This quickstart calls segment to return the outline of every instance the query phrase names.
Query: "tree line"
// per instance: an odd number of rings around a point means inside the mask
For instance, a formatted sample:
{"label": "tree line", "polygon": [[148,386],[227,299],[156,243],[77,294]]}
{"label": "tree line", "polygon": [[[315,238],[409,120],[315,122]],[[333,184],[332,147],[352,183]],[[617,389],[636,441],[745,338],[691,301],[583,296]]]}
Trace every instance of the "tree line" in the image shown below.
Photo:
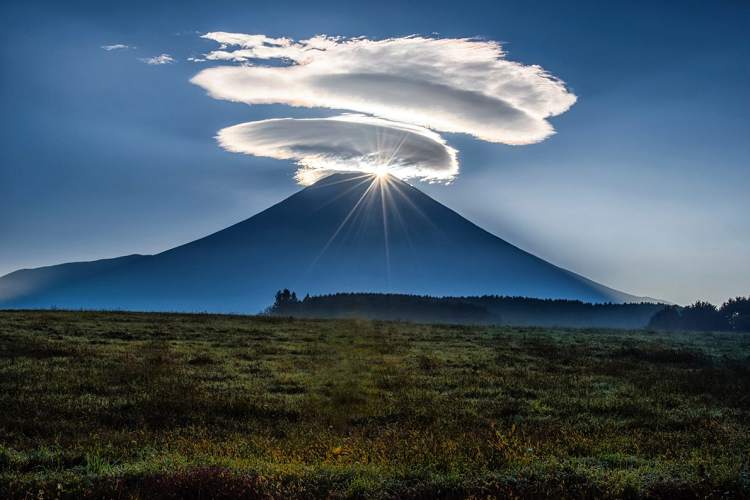
{"label": "tree line", "polygon": [[399,320],[426,323],[481,324],[498,324],[518,326],[545,326],[623,328],[637,329],[645,327],[655,312],[664,306],[659,304],[595,304],[574,300],[495,296],[459,297],[438,297],[402,294],[356,293],[339,293],[326,295],[308,296],[300,300],[295,292],[285,289],[277,292],[274,303],[266,312],[272,315],[318,318],[361,318],[383,320]]}
{"label": "tree line", "polygon": [[459,297],[438,297],[402,294],[356,293],[340,293],[299,298],[294,291],[283,289],[276,293],[273,305],[267,309],[267,314],[273,315],[318,318],[350,318],[355,317],[384,320],[398,320],[433,323],[482,324],[499,324],[517,326],[552,326],[586,328],[610,328],[709,331],[750,331],[750,298],[739,297],[728,300],[719,308],[707,302],[699,302],[685,307],[651,303],[616,304],[612,303],[588,303],[576,300],[497,296]]}
{"label": "tree line", "polygon": [[750,332],[750,296],[746,297],[738,297],[730,299],[718,307],[708,302],[700,301],[686,307],[674,306],[665,307],[654,315],[649,323],[650,328],[665,330],[719,331]]}

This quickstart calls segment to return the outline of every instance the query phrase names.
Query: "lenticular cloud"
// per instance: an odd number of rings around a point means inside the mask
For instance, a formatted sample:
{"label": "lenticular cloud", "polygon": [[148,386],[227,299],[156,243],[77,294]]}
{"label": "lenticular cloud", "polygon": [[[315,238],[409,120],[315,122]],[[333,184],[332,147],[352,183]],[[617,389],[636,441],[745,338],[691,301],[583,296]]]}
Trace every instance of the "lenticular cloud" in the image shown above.
{"label": "lenticular cloud", "polygon": [[222,129],[217,136],[220,145],[229,151],[274,158],[294,160],[300,167],[296,177],[301,184],[310,184],[329,171],[360,171],[374,173],[385,170],[401,178],[415,178],[431,181],[450,181],[458,171],[456,150],[446,145],[444,140],[436,133],[421,127],[358,115],[345,115],[337,117],[317,119],[273,119],[245,123]]}
{"label": "lenticular cloud", "polygon": [[[212,32],[202,36],[220,44],[219,48],[204,55],[200,61],[221,61],[223,65],[202,70],[191,81],[204,89],[214,98],[252,104],[282,104],[299,107],[334,109],[366,114],[384,120],[377,124],[378,133],[382,135],[385,128],[394,127],[399,134],[409,127],[416,127],[423,138],[428,130],[452,133],[464,133],[489,142],[519,145],[540,142],[555,132],[547,118],[564,113],[577,100],[561,81],[539,67],[507,60],[505,53],[497,42],[469,39],[440,39],[415,36],[380,40],[361,38],[350,39],[321,36],[299,41],[258,35]],[[339,119],[335,124],[340,134],[361,134],[365,124]],[[425,163],[420,163],[418,177],[440,179],[436,172],[444,166],[436,166],[432,176],[423,174],[430,171]],[[433,132],[430,137],[445,147],[443,139]],[[289,120],[279,133],[289,133]],[[300,126],[308,130],[313,124],[307,123]],[[303,165],[309,160],[294,158]],[[403,173],[415,171],[404,168]]]}

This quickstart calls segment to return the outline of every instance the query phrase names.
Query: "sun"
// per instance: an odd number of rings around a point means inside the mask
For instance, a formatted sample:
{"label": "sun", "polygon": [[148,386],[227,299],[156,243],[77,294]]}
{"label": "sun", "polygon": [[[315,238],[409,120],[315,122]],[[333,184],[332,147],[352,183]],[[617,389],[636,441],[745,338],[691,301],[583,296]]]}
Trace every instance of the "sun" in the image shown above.
{"label": "sun", "polygon": [[386,177],[389,173],[389,170],[387,165],[380,165],[376,167],[375,166],[374,173],[378,179],[382,179]]}

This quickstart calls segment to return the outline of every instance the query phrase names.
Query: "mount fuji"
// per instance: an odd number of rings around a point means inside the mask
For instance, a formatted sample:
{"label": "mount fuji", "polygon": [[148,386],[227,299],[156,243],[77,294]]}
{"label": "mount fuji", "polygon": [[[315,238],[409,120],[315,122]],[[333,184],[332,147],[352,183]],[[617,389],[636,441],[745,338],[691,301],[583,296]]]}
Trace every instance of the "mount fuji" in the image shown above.
{"label": "mount fuji", "polygon": [[487,232],[405,182],[394,177],[355,173],[339,173],[330,175],[251,218],[203,238],[154,255],[134,255],[91,262],[80,262],[16,271],[0,278],[0,308],[120,309],[158,311],[195,311],[257,313],[272,302],[275,290],[285,288],[314,295],[342,292],[369,292],[402,293],[438,296],[497,295],[573,299],[589,302],[637,302],[652,300],[617,291],[547,262]]}

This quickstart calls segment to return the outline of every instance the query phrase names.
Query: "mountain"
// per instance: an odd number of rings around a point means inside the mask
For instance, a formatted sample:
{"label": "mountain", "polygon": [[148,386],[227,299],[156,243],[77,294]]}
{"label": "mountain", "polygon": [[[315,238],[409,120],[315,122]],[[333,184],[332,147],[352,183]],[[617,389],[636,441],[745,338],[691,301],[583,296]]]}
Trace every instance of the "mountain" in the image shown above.
{"label": "mountain", "polygon": [[284,287],[316,295],[340,292],[387,292],[438,296],[499,295],[573,299],[589,302],[639,302],[645,299],[614,290],[542,260],[485,231],[408,184],[391,176],[339,173],[328,176],[253,217],[211,235],[152,256],[131,255],[126,257],[17,271],[0,278],[0,308],[66,308],[232,312],[258,312],[271,303],[276,290]]}

